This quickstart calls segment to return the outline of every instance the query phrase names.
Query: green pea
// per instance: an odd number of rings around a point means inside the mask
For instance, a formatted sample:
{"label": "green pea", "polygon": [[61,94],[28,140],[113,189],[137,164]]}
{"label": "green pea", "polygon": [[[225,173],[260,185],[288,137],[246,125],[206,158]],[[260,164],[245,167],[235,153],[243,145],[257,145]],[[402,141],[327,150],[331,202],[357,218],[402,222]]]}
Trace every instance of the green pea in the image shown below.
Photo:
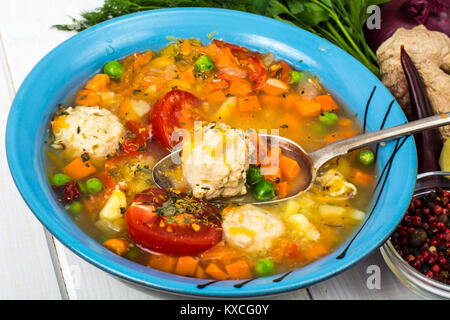
{"label": "green pea", "polygon": [[254,185],[253,189],[253,193],[255,198],[260,201],[267,201],[271,200],[276,197],[276,193],[275,186],[270,182],[266,180],[262,180],[260,181]]}
{"label": "green pea", "polygon": [[123,70],[123,65],[116,61],[108,61],[110,62],[106,63],[103,69],[104,73],[106,74],[112,79],[116,80],[120,78],[122,74]]}
{"label": "green pea", "polygon": [[272,274],[274,270],[274,263],[268,258],[265,258],[258,260],[254,268],[255,273],[256,275],[261,277],[264,276],[268,276]]}
{"label": "green pea", "polygon": [[257,183],[261,180],[262,180],[263,176],[261,172],[260,167],[255,165],[250,165],[250,166],[247,172],[247,182],[249,185],[253,185]]}
{"label": "green pea", "polygon": [[97,178],[91,178],[86,181],[86,188],[89,194],[95,194],[101,191],[103,187],[103,185],[101,181]]}
{"label": "green pea", "polygon": [[209,71],[214,69],[215,68],[213,63],[209,57],[205,55],[202,55],[196,60],[194,64],[195,68],[199,71]]}
{"label": "green pea", "polygon": [[359,151],[358,156],[358,161],[364,165],[368,165],[374,162],[375,157],[374,153],[370,150],[366,149],[368,150],[363,150]]}
{"label": "green pea", "polygon": [[137,260],[139,257],[140,253],[139,249],[135,246],[134,246],[127,252],[125,256],[129,259],[132,260]]}
{"label": "green pea", "polygon": [[77,214],[81,212],[83,208],[83,205],[78,201],[74,201],[71,203],[70,204],[68,208],[68,211],[73,214]]}
{"label": "green pea", "polygon": [[59,173],[57,174],[55,174],[52,178],[52,183],[56,186],[62,186],[66,184],[71,181],[71,178],[67,175]]}
{"label": "green pea", "polygon": [[324,125],[328,126],[332,126],[336,125],[338,121],[338,117],[335,113],[329,112],[323,112],[319,117],[319,121]]}
{"label": "green pea", "polygon": [[294,84],[294,85],[299,83],[303,76],[303,74],[301,72],[297,71],[292,71],[291,74],[291,79],[290,84]]}
{"label": "green pea", "polygon": [[78,182],[78,185],[81,192],[85,194],[89,193],[87,189],[87,188],[86,184],[82,182]]}

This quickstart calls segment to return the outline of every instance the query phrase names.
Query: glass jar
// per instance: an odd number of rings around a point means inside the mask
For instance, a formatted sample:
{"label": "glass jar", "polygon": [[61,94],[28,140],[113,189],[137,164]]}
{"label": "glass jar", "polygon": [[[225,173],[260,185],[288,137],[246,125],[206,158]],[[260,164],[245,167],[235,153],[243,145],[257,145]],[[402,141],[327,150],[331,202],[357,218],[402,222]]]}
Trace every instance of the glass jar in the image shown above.
{"label": "glass jar", "polygon": [[[398,253],[389,238],[380,249],[382,256],[389,267],[392,271],[404,285],[417,294],[429,299],[450,299],[450,286],[436,280],[430,278],[424,275],[409,265]],[[418,175],[413,198],[420,197],[437,189],[450,190],[450,179],[444,176],[450,176],[450,172],[436,171],[438,172],[429,172]]]}

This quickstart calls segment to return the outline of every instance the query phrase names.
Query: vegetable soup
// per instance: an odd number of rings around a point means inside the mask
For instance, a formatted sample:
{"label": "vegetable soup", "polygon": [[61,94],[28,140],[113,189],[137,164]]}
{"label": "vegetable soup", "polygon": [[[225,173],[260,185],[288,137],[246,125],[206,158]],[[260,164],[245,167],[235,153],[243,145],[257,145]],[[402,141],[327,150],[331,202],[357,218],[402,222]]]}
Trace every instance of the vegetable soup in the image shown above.
{"label": "vegetable soup", "polygon": [[[365,217],[375,180],[374,155],[371,149],[358,150],[329,162],[321,170],[311,189],[296,197],[272,204],[242,204],[226,201],[232,196],[252,196],[255,202],[286,198],[293,195],[303,168],[281,150],[267,145],[253,133],[275,132],[296,142],[309,152],[332,142],[359,134],[361,129],[355,119],[321,84],[317,77],[303,70],[297,70],[271,53],[259,53],[217,39],[206,45],[195,39],[179,39],[160,50],[135,53],[120,61],[109,61],[100,73],[89,79],[68,106],[60,105],[52,117],[45,151],[49,179],[58,200],[72,218],[85,232],[114,253],[151,268],[184,276],[208,279],[242,279],[272,275],[301,267],[333,251],[350,236]],[[154,164],[178,146],[182,148],[181,162],[173,174],[175,180],[184,180],[176,188],[160,189],[153,180],[152,171]],[[228,147],[228,141],[233,141],[233,148]]]}

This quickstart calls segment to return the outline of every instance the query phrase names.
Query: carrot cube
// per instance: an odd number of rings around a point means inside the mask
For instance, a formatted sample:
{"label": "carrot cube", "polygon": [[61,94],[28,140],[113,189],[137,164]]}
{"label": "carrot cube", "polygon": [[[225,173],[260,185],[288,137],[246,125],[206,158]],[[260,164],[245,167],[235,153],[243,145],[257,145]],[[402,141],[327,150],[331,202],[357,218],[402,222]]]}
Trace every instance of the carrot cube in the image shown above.
{"label": "carrot cube", "polygon": [[288,94],[284,99],[284,104],[285,108],[289,110],[292,109],[293,106],[295,102],[301,100],[301,99],[300,95],[292,93],[290,94]]}
{"label": "carrot cube", "polygon": [[331,96],[332,95],[327,94],[323,95],[320,95],[313,99],[321,105],[323,111],[330,111],[339,109],[337,104]]}
{"label": "carrot cube", "polygon": [[280,182],[275,184],[275,185],[277,192],[278,198],[283,199],[281,198],[285,198],[288,194],[291,188],[291,187],[288,182],[287,182],[283,181],[285,182]]}
{"label": "carrot cube", "polygon": [[274,108],[278,108],[282,107],[284,102],[283,98],[277,96],[269,95],[263,95],[259,97],[260,102],[263,107]]}
{"label": "carrot cube", "polygon": [[210,262],[212,263],[209,263],[205,270],[205,273],[215,279],[220,280],[224,280],[229,279],[229,275],[214,263]]}
{"label": "carrot cube", "polygon": [[100,94],[95,91],[91,90],[80,90],[76,96],[76,102],[75,100],[76,105],[85,106],[98,106],[102,103],[102,99],[100,95]]}
{"label": "carrot cube", "polygon": [[298,175],[300,171],[300,167],[297,161],[282,155],[280,158],[280,168],[283,179],[284,178],[287,180],[291,180],[295,179]]}
{"label": "carrot cube", "polygon": [[172,273],[174,270],[177,262],[176,258],[171,256],[160,254],[154,254],[152,255],[151,255],[149,260],[149,264],[148,264],[151,268],[166,272]]}
{"label": "carrot cube", "polygon": [[244,279],[251,278],[252,274],[250,269],[246,261],[242,260],[235,262],[226,266],[225,268],[227,272],[231,279]]}
{"label": "carrot cube", "polygon": [[96,169],[93,164],[89,161],[83,161],[82,157],[78,157],[75,159],[63,168],[63,172],[70,176],[72,179],[77,180],[81,179],[90,175],[96,172]]}
{"label": "carrot cube", "polygon": [[247,112],[256,111],[261,109],[258,97],[254,95],[252,96],[242,97],[238,99],[238,107],[241,112]]}
{"label": "carrot cube", "polygon": [[106,74],[97,74],[86,84],[85,88],[90,90],[97,91],[104,89],[107,87],[110,81],[110,79],[108,75]]}
{"label": "carrot cube", "polygon": [[230,85],[229,92],[234,95],[239,96],[245,96],[249,94],[252,91],[251,84],[249,81],[241,79],[234,79],[236,80],[232,80]]}
{"label": "carrot cube", "polygon": [[198,265],[198,260],[190,256],[182,256],[184,257],[179,257],[175,268],[175,273],[179,275],[186,276],[194,276],[196,269]]}
{"label": "carrot cube", "polygon": [[212,104],[218,104],[226,100],[227,99],[225,95],[222,90],[218,90],[211,93],[206,97],[209,103]]}
{"label": "carrot cube", "polygon": [[282,81],[278,79],[274,78],[271,78],[267,79],[262,89],[265,92],[272,95],[279,95],[288,91],[289,91],[289,85]]}
{"label": "carrot cube", "polygon": [[301,115],[305,117],[314,117],[320,115],[322,109],[321,105],[313,100],[307,99],[303,99],[295,102],[294,101],[294,106]]}

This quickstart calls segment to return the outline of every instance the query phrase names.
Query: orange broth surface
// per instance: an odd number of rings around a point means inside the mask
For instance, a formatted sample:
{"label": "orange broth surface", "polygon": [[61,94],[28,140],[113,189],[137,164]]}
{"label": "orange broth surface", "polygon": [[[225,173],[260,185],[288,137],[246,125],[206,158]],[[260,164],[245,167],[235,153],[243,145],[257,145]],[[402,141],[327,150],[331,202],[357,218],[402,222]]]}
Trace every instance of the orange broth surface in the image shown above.
{"label": "orange broth surface", "polygon": [[[217,40],[205,45],[194,39],[177,40],[158,52],[150,51],[133,54],[120,61],[123,67],[120,79],[113,80],[105,74],[97,75],[87,81],[85,87],[78,92],[71,106],[97,106],[108,110],[119,119],[126,129],[126,134],[115,151],[102,158],[89,157],[52,143],[53,135],[67,128],[65,107],[60,107],[55,113],[50,126],[46,153],[49,181],[54,184],[54,174],[65,173],[77,184],[79,193],[75,200],[65,200],[61,193],[64,186],[54,187],[56,195],[73,219],[87,234],[112,251],[138,263],[160,270],[184,276],[218,280],[248,278],[290,271],[310,263],[334,250],[349,237],[365,217],[376,177],[374,164],[363,164],[358,160],[357,151],[331,161],[323,170],[336,170],[348,182],[356,187],[356,195],[349,197],[330,196],[328,187],[317,185],[299,197],[276,204],[257,206],[275,217],[284,224],[284,233],[271,241],[263,251],[252,251],[227,242],[222,235],[212,248],[193,255],[168,254],[146,249],[132,238],[123,217],[131,205],[135,196],[154,186],[151,173],[152,166],[171,150],[152,131],[150,116],[157,103],[169,92],[179,90],[190,93],[201,101],[180,117],[177,126],[190,130],[194,120],[223,123],[239,129],[278,129],[280,135],[296,141],[308,152],[338,140],[360,134],[361,130],[354,116],[347,112],[324,88],[317,77],[305,71],[295,70],[284,61],[277,60],[272,53],[256,53],[244,48]],[[122,216],[111,221],[105,220],[103,210],[117,189],[125,196],[126,204],[120,208]],[[199,71],[194,63],[202,56],[208,56],[214,65],[213,70]],[[85,191],[87,180],[97,178],[103,183],[100,191],[93,193]],[[283,183],[290,188],[296,183],[279,174],[279,177],[263,177],[275,185]],[[337,120],[331,125],[324,125],[319,118],[324,112],[337,114]],[[265,273],[261,273],[261,259],[269,260],[273,266]],[[219,221],[231,207],[217,206]],[[139,134],[148,134],[145,142],[129,143]],[[160,226],[169,233],[172,228],[166,222]],[[321,235],[314,240],[308,239],[311,232]],[[278,197],[286,196],[283,190],[278,189]],[[72,162],[80,158],[81,168]],[[299,79],[294,79],[293,72],[298,72]],[[84,169],[87,161],[90,170]]]}

